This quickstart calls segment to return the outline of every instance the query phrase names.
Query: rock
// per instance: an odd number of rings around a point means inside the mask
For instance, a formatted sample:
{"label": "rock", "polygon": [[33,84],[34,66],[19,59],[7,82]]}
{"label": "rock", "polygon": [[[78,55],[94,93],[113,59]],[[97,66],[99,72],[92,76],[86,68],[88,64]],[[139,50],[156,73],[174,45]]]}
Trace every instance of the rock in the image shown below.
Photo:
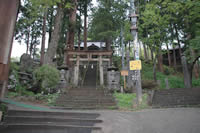
{"label": "rock", "polygon": [[9,91],[11,89],[15,89],[17,84],[17,80],[15,75],[13,74],[9,76],[9,80],[8,87]]}
{"label": "rock", "polygon": [[29,72],[33,69],[34,65],[34,61],[31,57],[31,56],[27,54],[23,54],[20,59],[20,72]]}

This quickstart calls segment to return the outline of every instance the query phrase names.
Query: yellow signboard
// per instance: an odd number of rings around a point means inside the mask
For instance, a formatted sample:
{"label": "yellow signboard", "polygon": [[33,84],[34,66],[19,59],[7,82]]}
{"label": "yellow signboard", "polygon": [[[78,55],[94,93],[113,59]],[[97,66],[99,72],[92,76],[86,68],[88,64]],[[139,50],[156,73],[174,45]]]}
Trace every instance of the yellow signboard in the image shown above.
{"label": "yellow signboard", "polygon": [[126,70],[122,70],[121,73],[122,76],[128,76],[128,71]]}
{"label": "yellow signboard", "polygon": [[141,70],[142,69],[141,60],[133,60],[135,61],[130,61],[129,65],[130,63],[130,70]]}

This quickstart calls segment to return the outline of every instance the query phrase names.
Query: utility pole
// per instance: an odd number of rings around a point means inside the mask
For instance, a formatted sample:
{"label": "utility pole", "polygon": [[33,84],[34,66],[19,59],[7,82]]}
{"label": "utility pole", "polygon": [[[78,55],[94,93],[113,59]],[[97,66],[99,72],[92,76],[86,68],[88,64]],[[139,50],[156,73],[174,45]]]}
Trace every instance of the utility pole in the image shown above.
{"label": "utility pole", "polygon": [[122,70],[126,69],[125,68],[124,56],[124,52],[125,50],[124,46],[123,33],[123,26],[121,24],[121,32],[120,33],[121,41],[122,53],[121,51],[122,57]]}
{"label": "utility pole", "polygon": [[[131,33],[133,37],[134,49],[133,48],[135,61],[140,61],[139,56],[139,49],[138,36],[138,32],[137,23],[138,15],[136,13],[136,9],[134,4],[134,0],[130,0],[130,13],[129,11],[131,26]],[[142,100],[142,92],[141,77],[141,73],[139,69],[135,69],[133,74],[132,76],[132,80],[134,81],[136,88],[137,104],[137,105],[141,104]]]}
{"label": "utility pole", "polygon": [[[121,48],[122,59],[122,63],[121,61],[122,65],[122,70],[126,69],[125,68],[124,54],[125,49],[124,46],[124,40],[123,33],[124,35],[123,31],[124,33],[123,22],[121,22],[121,27],[120,31],[121,29],[120,34],[121,44],[122,50]],[[120,4],[122,4],[122,0],[120,2]],[[123,16],[122,19],[123,21]]]}

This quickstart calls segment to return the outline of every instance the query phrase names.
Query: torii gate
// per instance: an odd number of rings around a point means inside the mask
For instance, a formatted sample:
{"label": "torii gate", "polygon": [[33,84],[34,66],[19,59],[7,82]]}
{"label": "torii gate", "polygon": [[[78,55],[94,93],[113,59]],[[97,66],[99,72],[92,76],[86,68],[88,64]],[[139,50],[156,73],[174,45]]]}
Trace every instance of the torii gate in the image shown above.
{"label": "torii gate", "polygon": [[19,5],[20,0],[0,0],[0,39],[0,98],[3,98],[6,90],[8,78],[9,68],[10,57],[12,48],[12,44],[13,40],[14,31],[17,15],[17,13]]}

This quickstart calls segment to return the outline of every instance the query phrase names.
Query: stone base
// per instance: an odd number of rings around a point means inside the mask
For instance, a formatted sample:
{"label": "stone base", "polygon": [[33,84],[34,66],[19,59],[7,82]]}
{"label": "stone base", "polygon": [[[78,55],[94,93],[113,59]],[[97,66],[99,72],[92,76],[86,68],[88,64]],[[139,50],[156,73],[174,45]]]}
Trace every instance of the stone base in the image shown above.
{"label": "stone base", "polygon": [[3,113],[0,111],[0,121],[1,123]]}

